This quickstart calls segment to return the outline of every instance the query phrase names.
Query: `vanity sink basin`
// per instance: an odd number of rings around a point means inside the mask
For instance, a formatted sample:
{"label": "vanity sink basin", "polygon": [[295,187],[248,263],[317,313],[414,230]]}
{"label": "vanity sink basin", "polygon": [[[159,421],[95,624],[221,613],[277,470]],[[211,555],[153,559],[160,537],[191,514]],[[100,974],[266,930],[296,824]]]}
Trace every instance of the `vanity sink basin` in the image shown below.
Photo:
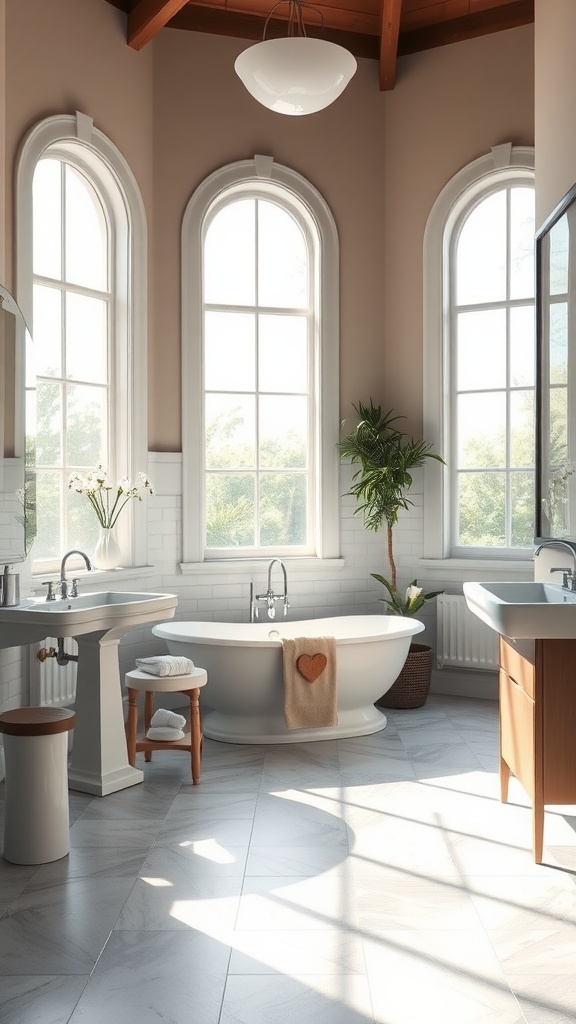
{"label": "vanity sink basin", "polygon": [[82,594],[75,598],[47,601],[43,598],[28,599],[15,607],[0,607],[0,646],[4,647],[33,642],[46,636],[63,637],[76,636],[91,632],[120,628],[124,629],[144,623],[173,617],[178,600],[176,595],[160,593],[136,592],[104,592]]}
{"label": "vanity sink basin", "polygon": [[513,639],[565,639],[576,638],[576,594],[568,591],[559,585],[526,581],[527,582],[464,583],[463,591],[469,609],[496,632]]}

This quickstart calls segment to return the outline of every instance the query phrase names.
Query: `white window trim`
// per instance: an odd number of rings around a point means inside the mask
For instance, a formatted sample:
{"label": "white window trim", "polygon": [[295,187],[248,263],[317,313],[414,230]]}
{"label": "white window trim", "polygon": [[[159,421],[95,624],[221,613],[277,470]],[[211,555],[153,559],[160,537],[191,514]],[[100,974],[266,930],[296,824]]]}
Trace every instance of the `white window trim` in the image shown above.
{"label": "white window trim", "polygon": [[[534,182],[534,147],[514,147],[509,143],[493,147],[490,152],[460,170],[445,186],[434,203],[426,225],[423,247],[424,280],[423,285],[423,411],[424,435],[439,454],[449,450],[450,424],[444,398],[450,386],[448,352],[449,326],[449,288],[447,268],[451,233],[463,210],[478,196],[500,183],[510,185]],[[489,563],[504,569],[529,564],[523,551],[516,560],[507,549],[500,560],[494,549],[464,557],[450,558],[450,480],[448,467],[428,459],[424,471],[424,564],[462,568]]]}
{"label": "white window trim", "polygon": [[[116,420],[125,425],[126,447],[120,454],[119,467],[122,474],[134,480],[138,472],[147,470],[148,455],[147,426],[147,228],[144,204],[135,176],[119,150],[94,124],[89,116],[76,111],[76,115],[54,115],[35,125],[26,136],[18,154],[16,179],[17,243],[16,279],[18,300],[33,336],[32,269],[32,189],[34,172],[38,161],[50,146],[64,156],[68,155],[106,190],[106,175],[116,188],[111,191],[112,209],[115,201],[122,205],[121,215],[129,225],[129,238],[119,240],[119,254],[125,268],[128,292],[123,302],[124,316],[119,334],[125,339],[126,348],[117,347],[115,374]],[[123,522],[126,526],[134,567],[147,564],[147,514],[144,502],[132,502]]]}
{"label": "white window trim", "polygon": [[326,202],[312,185],[295,171],[276,163],[270,157],[256,156],[252,159],[233,163],[220,168],[203,181],[191,197],[184,215],[182,229],[182,367],[183,553],[182,572],[189,565],[200,564],[207,570],[221,571],[223,562],[204,559],[203,524],[203,490],[202,359],[200,341],[202,334],[202,288],[200,248],[204,215],[212,202],[224,189],[249,184],[261,189],[266,182],[277,183],[292,192],[307,208],[316,228],[320,242],[319,279],[320,306],[319,313],[323,339],[320,345],[318,392],[320,405],[319,426],[319,531],[317,560],[339,558],[339,460],[336,446],[339,434],[339,295],[333,283],[338,280],[339,250],[336,225]]}

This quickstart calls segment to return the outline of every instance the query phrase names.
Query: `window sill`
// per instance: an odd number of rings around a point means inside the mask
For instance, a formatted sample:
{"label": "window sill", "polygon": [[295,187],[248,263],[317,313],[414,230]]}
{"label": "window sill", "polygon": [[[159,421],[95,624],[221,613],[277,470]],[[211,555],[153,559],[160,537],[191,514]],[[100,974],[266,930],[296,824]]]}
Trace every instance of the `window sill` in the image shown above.
{"label": "window sill", "polygon": [[[218,573],[222,574],[245,576],[247,572],[266,571],[272,559],[265,557],[260,558],[242,558],[180,563],[180,569],[183,575],[209,575]],[[309,573],[313,570],[325,570],[330,571],[344,568],[345,562],[343,558],[319,558],[309,557],[295,558],[285,557],[281,559],[290,575],[300,572]]]}
{"label": "window sill", "polygon": [[436,570],[440,577],[443,570],[464,570],[484,579],[533,579],[534,571],[534,564],[533,559],[495,559],[454,557],[456,558],[419,558],[418,565],[424,568]]}

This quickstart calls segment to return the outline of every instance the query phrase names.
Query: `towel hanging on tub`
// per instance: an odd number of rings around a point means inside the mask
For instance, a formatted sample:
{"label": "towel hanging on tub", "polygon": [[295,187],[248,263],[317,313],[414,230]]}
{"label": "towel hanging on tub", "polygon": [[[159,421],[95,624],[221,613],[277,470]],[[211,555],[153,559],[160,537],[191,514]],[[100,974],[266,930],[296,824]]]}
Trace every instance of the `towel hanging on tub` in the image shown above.
{"label": "towel hanging on tub", "polygon": [[320,728],[337,725],[337,691],[336,646],[334,637],[301,637],[292,639],[282,639],[282,646],[284,681],[284,718],[288,729]]}

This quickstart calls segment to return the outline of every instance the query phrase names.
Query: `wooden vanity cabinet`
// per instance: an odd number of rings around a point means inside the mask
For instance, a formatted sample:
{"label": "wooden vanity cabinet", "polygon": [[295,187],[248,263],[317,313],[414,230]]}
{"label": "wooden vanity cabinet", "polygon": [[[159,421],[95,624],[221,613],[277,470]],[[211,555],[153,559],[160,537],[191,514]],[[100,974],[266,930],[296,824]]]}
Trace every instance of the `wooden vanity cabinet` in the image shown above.
{"label": "wooden vanity cabinet", "polygon": [[576,640],[511,640],[500,636],[500,663],[499,684],[500,706],[500,771],[501,801],[507,802],[510,771],[517,777],[533,801],[533,849],[535,863],[542,863],[544,808],[546,804],[576,804]]}

